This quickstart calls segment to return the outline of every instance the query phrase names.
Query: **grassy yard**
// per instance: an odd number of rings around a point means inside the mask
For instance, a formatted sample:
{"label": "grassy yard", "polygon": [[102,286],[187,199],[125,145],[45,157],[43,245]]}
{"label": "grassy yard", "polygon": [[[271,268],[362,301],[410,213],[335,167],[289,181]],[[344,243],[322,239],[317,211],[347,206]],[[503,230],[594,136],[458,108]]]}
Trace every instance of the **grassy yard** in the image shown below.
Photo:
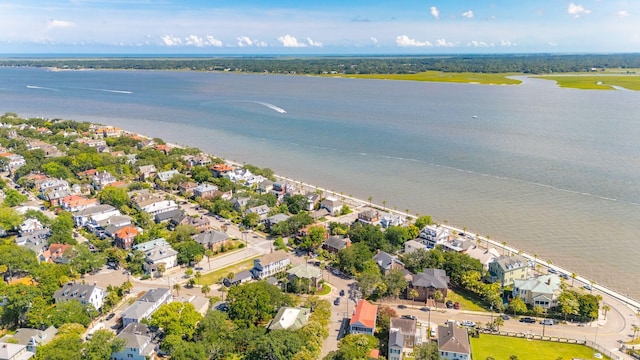
{"label": "grassy yard", "polygon": [[640,90],[640,75],[609,75],[589,74],[577,75],[563,75],[549,76],[545,75],[536,77],[556,81],[559,87],[592,90],[614,90],[613,86],[616,86],[631,90]]}
{"label": "grassy yard", "polygon": [[249,259],[224,268],[219,269],[209,273],[202,275],[198,283],[201,285],[207,284],[210,285],[217,283],[225,277],[231,272],[235,274],[239,273],[239,272],[253,268],[254,262],[254,258]]}
{"label": "grassy yard", "polygon": [[436,71],[428,71],[412,74],[353,74],[325,75],[327,76],[352,78],[371,79],[396,80],[419,81],[441,82],[470,83],[498,85],[516,85],[522,82],[519,80],[507,78],[507,76],[516,75],[514,74],[501,73],[497,74],[473,73],[452,73]]}
{"label": "grassy yard", "polygon": [[[481,334],[479,338],[470,337],[473,358],[485,360],[488,356],[497,359],[508,359],[512,355],[516,355],[519,360],[532,360],[547,359],[554,360],[560,358],[568,360],[573,358],[588,359],[594,359],[594,350],[586,346],[571,344],[534,340],[530,340],[494,335]],[[603,356],[604,360],[610,358]]]}
{"label": "grassy yard", "polygon": [[447,300],[451,300],[453,302],[459,302],[461,310],[478,311],[486,311],[488,310],[479,305],[480,299],[474,294],[470,292],[463,289],[449,289],[447,292]]}

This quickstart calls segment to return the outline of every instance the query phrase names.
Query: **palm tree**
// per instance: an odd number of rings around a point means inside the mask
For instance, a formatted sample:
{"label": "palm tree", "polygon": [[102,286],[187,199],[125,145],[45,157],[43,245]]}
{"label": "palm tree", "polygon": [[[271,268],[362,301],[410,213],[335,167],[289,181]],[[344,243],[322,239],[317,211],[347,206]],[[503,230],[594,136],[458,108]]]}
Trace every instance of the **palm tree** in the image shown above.
{"label": "palm tree", "polygon": [[444,300],[444,298],[443,294],[440,290],[436,290],[433,295],[433,298],[435,302],[436,308],[437,310],[437,303]]}
{"label": "palm tree", "polygon": [[504,323],[504,319],[502,317],[498,316],[493,321],[493,322],[499,332],[500,329],[500,325],[501,327]]}
{"label": "palm tree", "polygon": [[199,283],[202,276],[202,273],[200,271],[196,271],[195,276],[196,282]]}
{"label": "palm tree", "polygon": [[221,299],[224,303],[224,293],[228,291],[228,288],[226,286],[222,285],[219,289],[219,290],[221,294]]}
{"label": "palm tree", "polygon": [[503,254],[504,256],[506,252],[506,248],[507,242],[505,241],[502,242],[503,250]]}
{"label": "palm tree", "polygon": [[372,196],[370,196],[368,197],[369,205],[372,206],[372,198],[373,200]]}
{"label": "palm tree", "polygon": [[636,337],[636,335],[639,331],[640,333],[640,326],[639,326],[635,324],[632,325],[633,335],[633,339],[637,338]]}
{"label": "palm tree", "polygon": [[383,205],[383,209],[386,210],[386,207],[387,201],[385,200],[382,201]]}
{"label": "palm tree", "polygon": [[179,296],[179,292],[181,289],[181,285],[178,283],[177,283],[173,285],[173,289],[176,291],[177,295],[178,296]]}
{"label": "palm tree", "polygon": [[606,319],[607,312],[611,310],[611,308],[608,304],[604,304],[602,307],[604,317],[605,321]]}
{"label": "palm tree", "polygon": [[574,286],[574,282],[577,277],[577,275],[574,271],[571,275],[572,281],[572,282],[571,286],[573,287]]}
{"label": "palm tree", "polygon": [[205,256],[207,257],[208,262],[209,270],[211,270],[211,266],[210,261],[211,257],[215,256],[213,250],[209,249],[208,248],[205,252]]}
{"label": "palm tree", "polygon": [[489,242],[491,238],[490,235],[486,235],[485,237],[487,245],[487,250],[489,247]]}
{"label": "palm tree", "polygon": [[205,297],[207,297],[209,292],[211,291],[210,286],[208,284],[204,284],[201,289],[201,291]]}
{"label": "palm tree", "polygon": [[412,289],[408,292],[408,296],[410,300],[414,300],[419,294],[417,290],[416,289]]}
{"label": "palm tree", "polygon": [[159,263],[157,269],[157,271],[158,277],[162,277],[163,273],[166,271],[166,267],[165,263]]}

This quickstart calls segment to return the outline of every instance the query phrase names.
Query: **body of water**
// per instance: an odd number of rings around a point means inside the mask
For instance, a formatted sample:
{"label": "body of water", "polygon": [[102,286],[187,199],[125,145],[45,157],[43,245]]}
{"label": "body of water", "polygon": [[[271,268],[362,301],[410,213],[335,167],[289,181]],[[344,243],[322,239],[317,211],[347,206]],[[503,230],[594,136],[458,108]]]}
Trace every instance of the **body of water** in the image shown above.
{"label": "body of water", "polygon": [[0,68],[0,112],[15,112],[23,116],[57,117],[110,124],[184,145],[189,145],[228,159],[274,169],[276,173],[340,192],[380,203],[399,210],[431,215],[436,219],[505,242],[639,299],[640,266],[635,265],[640,253],[640,92],[559,89],[552,81],[525,78],[520,86],[503,86],[214,73],[134,71],[49,71],[42,69]]}

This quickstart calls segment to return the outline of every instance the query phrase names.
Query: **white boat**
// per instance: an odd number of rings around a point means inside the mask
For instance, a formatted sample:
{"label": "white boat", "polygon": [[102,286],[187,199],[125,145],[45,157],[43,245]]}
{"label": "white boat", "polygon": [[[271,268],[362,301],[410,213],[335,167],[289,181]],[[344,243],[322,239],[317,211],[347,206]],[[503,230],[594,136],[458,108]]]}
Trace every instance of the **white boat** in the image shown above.
{"label": "white boat", "polygon": [[478,116],[477,115],[473,115],[472,118],[474,119],[478,119]]}

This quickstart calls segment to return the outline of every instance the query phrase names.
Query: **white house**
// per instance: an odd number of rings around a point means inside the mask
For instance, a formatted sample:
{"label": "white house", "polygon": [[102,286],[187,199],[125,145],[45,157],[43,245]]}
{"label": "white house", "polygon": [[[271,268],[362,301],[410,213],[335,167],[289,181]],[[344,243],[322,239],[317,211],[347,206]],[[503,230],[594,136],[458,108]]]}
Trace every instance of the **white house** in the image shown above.
{"label": "white house", "polygon": [[139,299],[122,312],[122,325],[125,327],[132,323],[138,323],[142,320],[149,317],[162,305],[166,303],[170,303],[172,300],[172,296],[169,289],[161,288],[153,289],[148,291]]}
{"label": "white house", "polygon": [[42,224],[37,219],[27,218],[29,219],[25,219],[23,223],[19,226],[19,233],[22,234],[32,233],[36,231],[41,230],[44,228]]}
{"label": "white house", "polygon": [[179,174],[180,173],[176,170],[168,170],[170,171],[158,172],[157,175],[158,179],[163,182],[166,182],[170,180],[175,176]]}
{"label": "white house", "polygon": [[138,244],[133,246],[133,250],[137,250],[142,251],[145,255],[145,261],[143,265],[144,271],[153,275],[157,274],[159,265],[164,263],[165,271],[174,267],[177,266],[177,253],[164,238],[159,238],[147,242]]}
{"label": "white house", "polygon": [[35,354],[35,353],[28,351],[26,345],[14,344],[12,343],[0,342],[0,360],[26,360],[32,358]]}
{"label": "white house", "polygon": [[116,339],[125,339],[125,345],[121,351],[112,353],[110,360],[145,360],[151,358],[155,350],[155,344],[152,342],[153,336],[147,325],[140,323],[131,323],[122,330],[116,337]]}
{"label": "white house", "polygon": [[290,260],[287,254],[284,250],[278,250],[278,251],[264,255],[260,258],[254,260],[254,267],[251,271],[254,277],[258,279],[264,279],[285,270],[288,265],[290,264]]}
{"label": "white house", "polygon": [[91,219],[97,222],[107,219],[113,216],[120,216],[121,214],[117,209],[110,205],[99,205],[91,207],[79,211],[73,214],[74,223],[77,227],[81,227],[86,225]]}
{"label": "white house", "polygon": [[339,214],[342,209],[343,205],[342,201],[341,200],[337,198],[332,196],[328,196],[321,202],[320,207],[326,209],[331,215],[335,215]]}
{"label": "white house", "polygon": [[513,285],[512,295],[520,297],[526,304],[533,306],[539,305],[545,309],[558,306],[558,299],[562,291],[560,277],[554,274],[550,274],[522,280],[520,279],[514,279]]}
{"label": "white house", "polygon": [[102,307],[105,294],[103,289],[95,285],[78,284],[70,282],[64,285],[62,289],[55,291],[54,296],[55,302],[58,303],[66,301],[77,300],[83,305],[90,304],[97,310],[98,310]]}
{"label": "white house", "polygon": [[452,322],[447,322],[447,324],[438,326],[437,335],[438,333],[437,341],[441,359],[452,360],[471,360],[471,349],[469,341],[467,329],[466,328],[458,327]]}
{"label": "white house", "polygon": [[175,201],[171,200],[167,200],[160,197],[154,196],[143,196],[136,199],[136,205],[139,210],[146,212],[152,215],[156,215],[162,213],[178,209],[179,207]]}

